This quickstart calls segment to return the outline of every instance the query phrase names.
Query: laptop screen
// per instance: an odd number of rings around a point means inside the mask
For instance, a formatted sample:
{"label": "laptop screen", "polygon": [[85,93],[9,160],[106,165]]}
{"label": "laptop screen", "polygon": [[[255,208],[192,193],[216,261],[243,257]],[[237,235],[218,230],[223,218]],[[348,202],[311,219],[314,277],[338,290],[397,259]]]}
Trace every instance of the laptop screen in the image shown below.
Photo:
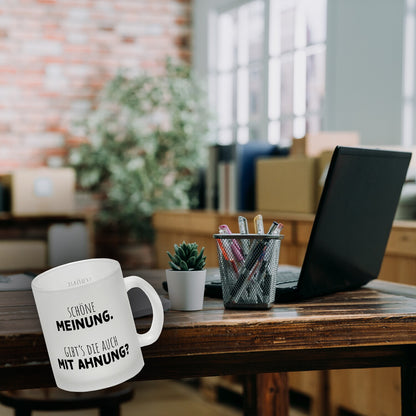
{"label": "laptop screen", "polygon": [[358,287],[377,277],[379,272],[410,159],[411,153],[341,147],[337,147],[334,152],[312,230],[300,276],[299,290],[304,298]]}

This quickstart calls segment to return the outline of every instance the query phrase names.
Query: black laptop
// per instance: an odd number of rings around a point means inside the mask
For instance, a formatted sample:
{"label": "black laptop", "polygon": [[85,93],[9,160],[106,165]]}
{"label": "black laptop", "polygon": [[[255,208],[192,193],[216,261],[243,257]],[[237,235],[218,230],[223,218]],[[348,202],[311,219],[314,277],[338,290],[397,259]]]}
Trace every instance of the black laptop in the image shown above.
{"label": "black laptop", "polygon": [[[279,265],[275,302],[279,303],[315,297],[340,291],[356,289],[377,278],[379,272],[411,156],[411,153],[346,147],[337,146],[334,151],[312,229],[302,267]],[[207,274],[206,296],[221,296],[220,282],[214,274],[209,280]]]}
{"label": "black laptop", "polygon": [[276,302],[281,302],[309,298],[340,291],[356,289],[374,279],[378,276],[403,185],[412,153],[345,147],[336,147],[332,158],[312,229],[302,267],[297,271],[285,270],[285,266],[280,267],[276,292]]}

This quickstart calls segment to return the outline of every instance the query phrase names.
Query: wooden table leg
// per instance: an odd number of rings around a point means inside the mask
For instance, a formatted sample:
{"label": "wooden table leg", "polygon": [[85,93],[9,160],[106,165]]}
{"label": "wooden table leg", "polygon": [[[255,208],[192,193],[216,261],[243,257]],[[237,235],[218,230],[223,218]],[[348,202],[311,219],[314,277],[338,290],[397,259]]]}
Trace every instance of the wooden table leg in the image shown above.
{"label": "wooden table leg", "polygon": [[288,416],[289,410],[289,397],[288,378],[287,373],[264,373],[245,377],[244,386],[244,416]]}
{"label": "wooden table leg", "polygon": [[402,416],[416,416],[416,367],[410,365],[406,366],[401,366],[401,388]]}

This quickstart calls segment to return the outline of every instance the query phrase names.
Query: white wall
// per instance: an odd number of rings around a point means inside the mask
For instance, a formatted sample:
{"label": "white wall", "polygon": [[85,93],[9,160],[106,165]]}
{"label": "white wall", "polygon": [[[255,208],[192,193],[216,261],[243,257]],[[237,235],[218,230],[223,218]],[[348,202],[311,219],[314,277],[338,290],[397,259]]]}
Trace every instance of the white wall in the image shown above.
{"label": "white wall", "polygon": [[402,57],[404,0],[328,0],[328,11],[326,107],[325,130],[358,130],[363,144],[399,144],[401,140],[402,71]]}

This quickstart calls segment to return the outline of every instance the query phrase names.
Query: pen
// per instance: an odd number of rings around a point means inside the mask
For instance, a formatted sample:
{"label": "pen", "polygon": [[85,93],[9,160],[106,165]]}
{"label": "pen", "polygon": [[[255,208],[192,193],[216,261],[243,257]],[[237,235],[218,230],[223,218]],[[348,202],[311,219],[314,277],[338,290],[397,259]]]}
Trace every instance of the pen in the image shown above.
{"label": "pen", "polygon": [[240,234],[248,234],[248,223],[246,218],[242,216],[239,216],[238,219],[239,230]]}
{"label": "pen", "polygon": [[[222,241],[219,239],[217,239],[218,245],[220,249],[225,260],[228,261],[231,265],[235,273],[238,274],[238,270],[234,260],[229,258],[226,250],[224,246]],[[221,234],[221,231],[220,232]]]}
{"label": "pen", "polygon": [[[257,248],[259,248],[254,251],[250,249],[250,255],[248,256],[242,269],[239,270],[239,277],[237,281],[232,289],[230,298],[232,302],[237,303],[240,299],[254,275],[259,269],[264,257],[264,247],[265,246],[261,247],[261,242],[258,241],[253,243],[252,247],[256,244]],[[261,252],[259,256],[259,249]]]}
{"label": "pen", "polygon": [[[260,268],[257,278],[258,282],[263,282],[263,295],[266,299],[270,295],[272,280],[269,269],[269,265],[271,264],[274,252],[276,251],[274,249],[276,244],[278,244],[277,240],[274,239],[269,241],[269,244],[265,247],[264,254],[264,260]],[[267,275],[270,279],[265,279]]]}
{"label": "pen", "polygon": [[[257,276],[257,280],[259,281],[263,288],[263,297],[265,302],[268,302],[267,298],[269,297],[273,289],[272,285],[273,281],[270,273],[269,266],[273,260],[273,253],[275,253],[275,245],[280,243],[275,240],[271,240],[267,246],[263,264],[262,265]],[[281,230],[284,224],[274,221],[269,229],[268,234],[273,235],[280,235]]]}
{"label": "pen", "polygon": [[280,232],[283,227],[283,224],[276,222],[278,221],[273,221],[273,222],[268,231],[267,234],[273,235],[280,235]]}
{"label": "pen", "polygon": [[[234,302],[238,302],[242,294],[246,288],[249,282],[250,271],[255,267],[257,262],[261,259],[262,251],[264,248],[265,244],[264,240],[257,240],[252,243],[249,253],[246,258],[243,266],[239,270],[239,277],[233,288],[231,292],[231,300]],[[260,252],[260,258],[258,257]]]}
{"label": "pen", "polygon": [[[231,295],[231,300],[234,302],[238,302],[242,294],[246,288],[250,279],[247,277],[250,276],[250,271],[257,265],[256,262],[263,262],[267,249],[271,242],[272,242],[271,246],[274,247],[273,242],[267,238],[263,238],[261,239],[255,240],[252,244],[249,252],[242,267],[239,270],[239,277],[232,290]],[[279,230],[279,223],[276,221],[274,221],[269,230],[267,235],[273,235],[274,231]],[[266,263],[262,268],[265,269],[267,265]]]}
{"label": "pen", "polygon": [[[248,234],[249,230],[248,229],[248,223],[246,218],[242,216],[238,216],[238,222],[240,234]],[[245,257],[245,255],[246,257],[250,247],[250,241],[247,239],[241,239],[241,244],[244,258]]]}
{"label": "pen", "polygon": [[[244,260],[242,249],[236,239],[233,239],[230,244],[232,253],[237,261],[240,262]],[[219,226],[220,233],[222,232],[228,234],[232,234],[231,231],[227,225],[224,224]]]}
{"label": "pen", "polygon": [[261,214],[259,214],[255,216],[254,221],[255,233],[258,234],[264,234],[263,218]]}

